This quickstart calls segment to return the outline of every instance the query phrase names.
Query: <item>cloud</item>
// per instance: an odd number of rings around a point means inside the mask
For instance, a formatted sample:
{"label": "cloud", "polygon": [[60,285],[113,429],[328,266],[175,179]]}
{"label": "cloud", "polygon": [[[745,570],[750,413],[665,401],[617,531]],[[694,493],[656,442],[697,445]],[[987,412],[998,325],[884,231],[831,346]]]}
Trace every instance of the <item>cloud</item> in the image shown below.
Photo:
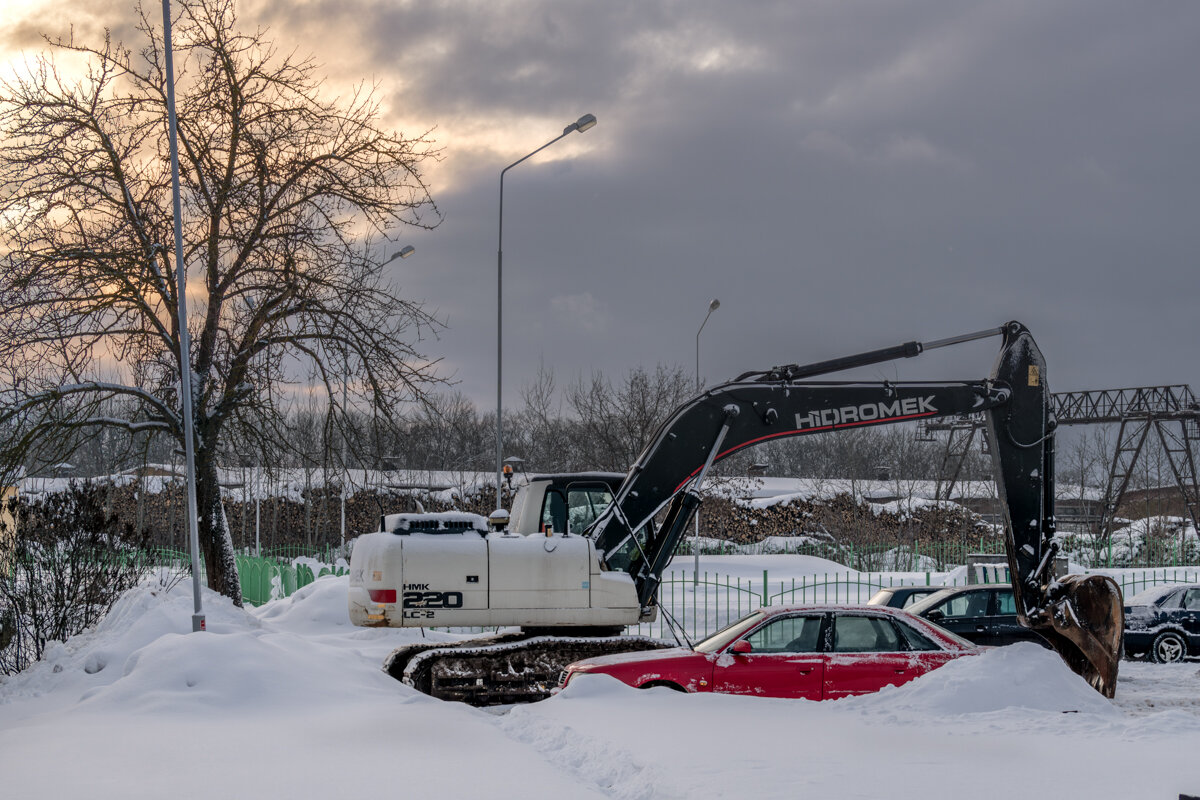
{"label": "cloud", "polygon": [[[246,24],[266,23],[282,51],[314,52],[333,88],[377,80],[389,124],[414,133],[434,128],[444,159],[426,172],[446,221],[434,232],[396,233],[419,251],[401,267],[405,290],[444,311],[452,327],[425,350],[456,366],[465,393],[489,403],[494,363],[499,170],[548,141],[585,111],[599,117],[597,128],[559,142],[506,174],[505,235],[505,386],[520,386],[542,355],[548,368],[574,372],[582,362],[616,375],[640,364],[693,364],[696,331],[713,296],[723,301],[703,332],[702,372],[713,380],[773,364],[812,361],[922,337],[939,338],[1017,318],[1029,323],[1051,362],[1056,389],[1200,382],[1187,324],[1196,293],[1200,105],[1193,102],[1200,3],[1178,3],[1147,9],[1121,0],[1007,0],[1002,3],[914,0],[883,3],[632,0],[576,4],[557,0],[302,0],[284,5],[255,0],[240,6]],[[894,368],[904,375],[982,377],[991,355],[958,363],[941,351]]]}
{"label": "cloud", "polygon": [[589,334],[603,333],[609,325],[611,316],[589,291],[577,294],[556,296],[551,299],[550,304],[557,323],[577,329]]}

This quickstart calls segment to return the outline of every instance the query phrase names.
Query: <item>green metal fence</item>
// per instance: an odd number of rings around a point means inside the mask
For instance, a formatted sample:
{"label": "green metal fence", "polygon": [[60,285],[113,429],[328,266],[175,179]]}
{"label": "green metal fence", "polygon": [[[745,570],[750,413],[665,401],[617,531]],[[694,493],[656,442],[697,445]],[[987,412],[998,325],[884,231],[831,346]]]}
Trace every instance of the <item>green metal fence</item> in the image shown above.
{"label": "green metal fence", "polygon": [[262,557],[283,561],[290,561],[300,558],[309,558],[325,564],[334,564],[342,555],[339,547],[329,546],[313,546],[287,545],[264,549],[261,554]]}
{"label": "green metal fence", "polygon": [[[315,570],[307,564],[292,564],[275,557],[258,557],[246,555],[236,555],[236,561],[244,603],[256,606],[262,605],[270,601],[290,596],[300,589],[327,575],[345,575],[349,570],[344,566],[333,566],[323,562]],[[161,549],[150,552],[146,557],[147,568],[186,574],[191,573],[191,559],[188,553],[176,550]],[[204,563],[201,557],[200,569],[201,581],[205,580]]]}
{"label": "green metal fence", "polygon": [[1171,568],[1151,569],[1114,574],[1113,571],[1103,570],[1091,571],[1097,574],[1111,574],[1120,586],[1124,597],[1129,598],[1141,591],[1154,586],[1169,584],[1200,583],[1200,568]]}
{"label": "green metal fence", "polygon": [[237,563],[242,590],[243,602],[257,606],[276,599],[290,596],[300,589],[327,575],[343,575],[347,573],[346,567],[322,565],[315,574],[312,568],[305,564],[287,564],[265,557],[237,556]]}
{"label": "green metal fence", "polygon": [[[673,638],[672,625],[693,642],[712,634],[730,623],[760,607],[813,603],[861,604],[867,602],[878,589],[903,585],[951,587],[966,583],[961,578],[937,579],[931,571],[914,577],[883,573],[839,572],[772,580],[768,570],[763,570],[761,578],[733,577],[704,573],[701,580],[694,581],[690,575],[670,576],[661,583],[658,594],[660,613],[656,622],[629,627],[628,633],[669,639]],[[1133,570],[1093,570],[1094,574],[1110,574],[1117,582],[1126,598],[1150,586],[1174,583],[1200,583],[1200,567]]]}

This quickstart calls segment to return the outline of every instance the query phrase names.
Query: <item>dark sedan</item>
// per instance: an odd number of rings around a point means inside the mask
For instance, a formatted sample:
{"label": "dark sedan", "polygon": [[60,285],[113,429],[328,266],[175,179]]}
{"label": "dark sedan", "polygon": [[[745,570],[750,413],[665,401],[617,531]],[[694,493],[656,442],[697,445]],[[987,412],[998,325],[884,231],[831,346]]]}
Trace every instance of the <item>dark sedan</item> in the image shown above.
{"label": "dark sedan", "polygon": [[1013,589],[1007,585],[969,585],[961,587],[946,588],[921,600],[905,609],[979,645],[1004,645],[1022,641],[1030,641],[1049,647],[1048,643],[1037,633],[1021,625],[1017,618]]}
{"label": "dark sedan", "polygon": [[1200,655],[1200,584],[1156,586],[1127,599],[1124,610],[1125,618],[1124,643],[1126,653],[1130,655],[1147,655],[1153,661],[1161,663],[1177,662],[1190,655]]}

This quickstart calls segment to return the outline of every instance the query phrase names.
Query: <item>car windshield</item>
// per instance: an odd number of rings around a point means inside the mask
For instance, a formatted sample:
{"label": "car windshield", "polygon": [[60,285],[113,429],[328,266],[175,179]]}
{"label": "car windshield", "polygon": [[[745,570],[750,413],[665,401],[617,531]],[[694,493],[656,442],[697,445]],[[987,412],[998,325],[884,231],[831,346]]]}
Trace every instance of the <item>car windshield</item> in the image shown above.
{"label": "car windshield", "polygon": [[936,592],[923,598],[904,609],[913,614],[919,615],[930,608],[937,605],[946,599],[954,595],[958,590],[955,588],[948,588]]}
{"label": "car windshield", "polygon": [[693,649],[695,652],[710,653],[720,650],[730,642],[736,639],[759,623],[766,615],[760,611],[746,616],[730,624],[721,630],[696,644]]}
{"label": "car windshield", "polygon": [[1148,588],[1130,597],[1125,600],[1125,605],[1130,606],[1140,606],[1161,605],[1166,598],[1180,588],[1178,585],[1171,585],[1167,584]]}

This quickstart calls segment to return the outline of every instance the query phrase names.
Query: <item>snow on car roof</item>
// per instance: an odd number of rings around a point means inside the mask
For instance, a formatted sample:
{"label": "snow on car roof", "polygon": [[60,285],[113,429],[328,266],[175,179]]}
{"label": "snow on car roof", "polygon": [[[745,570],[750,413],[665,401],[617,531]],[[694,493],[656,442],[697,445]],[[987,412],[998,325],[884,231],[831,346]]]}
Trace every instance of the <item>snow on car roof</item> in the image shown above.
{"label": "snow on car roof", "polygon": [[1165,584],[1148,588],[1126,599],[1125,604],[1129,606],[1142,606],[1155,605],[1162,599],[1168,595],[1185,586],[1184,584]]}

